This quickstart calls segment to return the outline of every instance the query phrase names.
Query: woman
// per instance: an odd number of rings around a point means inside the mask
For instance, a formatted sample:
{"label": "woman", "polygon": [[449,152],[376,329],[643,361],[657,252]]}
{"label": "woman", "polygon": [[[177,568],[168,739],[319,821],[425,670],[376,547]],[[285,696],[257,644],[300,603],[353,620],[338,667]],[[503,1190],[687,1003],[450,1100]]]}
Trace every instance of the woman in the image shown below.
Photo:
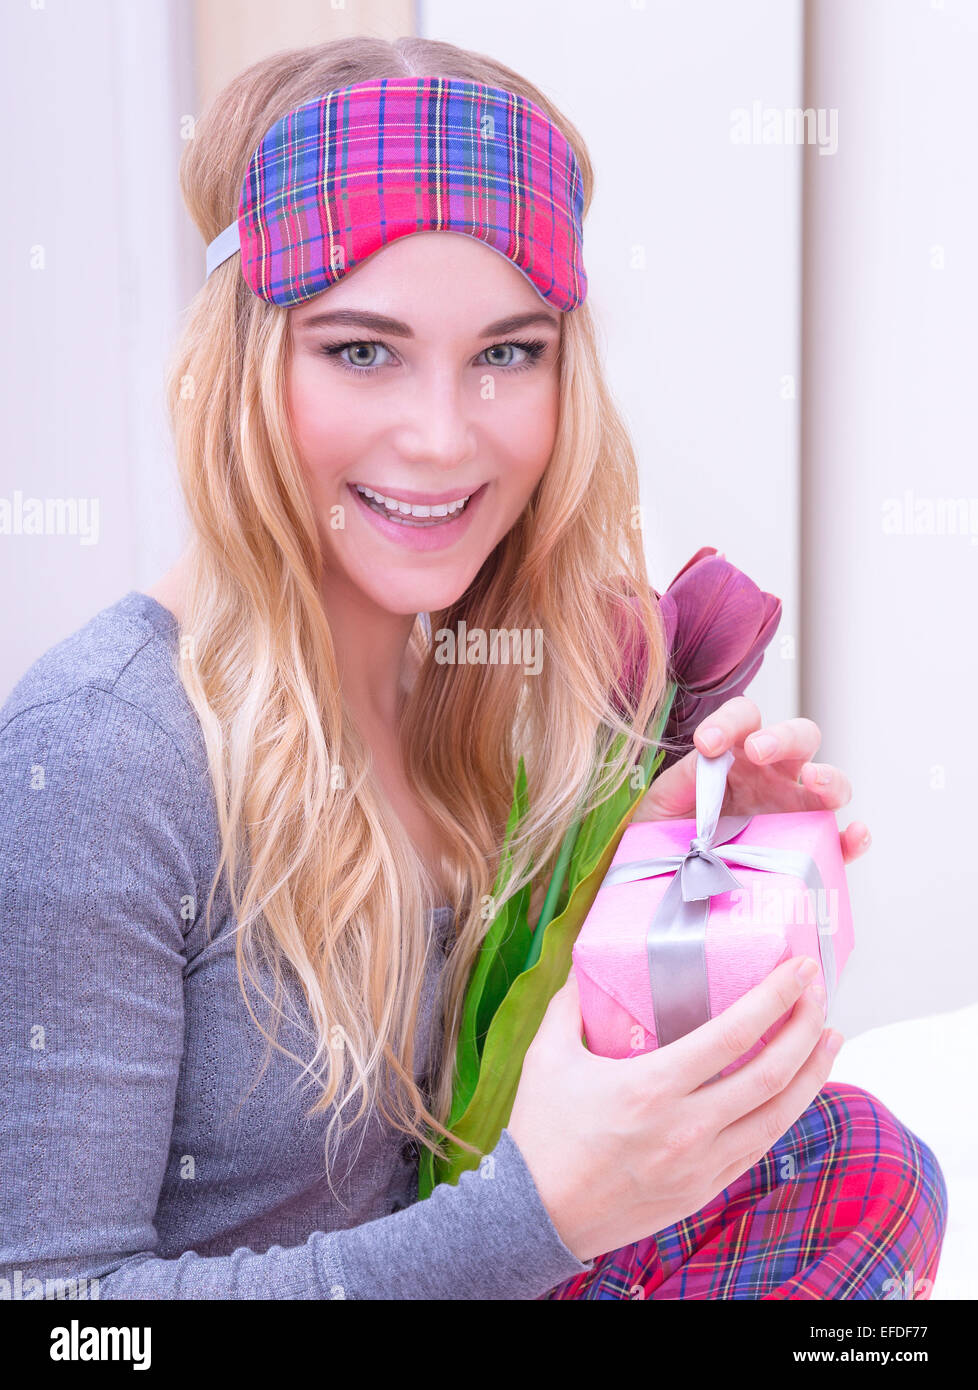
{"label": "woman", "polygon": [[[273,56],[239,75],[200,123],[180,170],[185,199],[209,247],[209,269],[172,362],[168,394],[192,538],[178,566],[147,594],[132,591],[34,664],[2,711],[3,842],[16,871],[4,908],[3,984],[14,1092],[4,1120],[7,1183],[1,1248],[6,1277],[98,1281],[100,1297],[562,1297],[883,1297],[882,1280],[914,1259],[931,1278],[943,1231],[943,1184],[933,1155],[865,1091],[829,1087],[822,1008],[786,963],[721,1019],[626,1067],[584,1050],[572,978],[554,999],[527,1059],[511,1121],[486,1166],[416,1202],[418,1147],[445,1135],[463,990],[487,926],[517,759],[523,753],[533,800],[505,894],[532,882],[531,921],[565,829],[583,800],[599,800],[641,754],[667,685],[664,629],[631,515],[638,496],[633,452],[601,375],[580,255],[580,220],[591,198],[592,170],[578,133],[533,86],[500,63],[436,42],[358,38]],[[695,731],[700,750],[732,749],[731,810],[843,806],[850,790],[841,772],[817,783],[818,728],[803,718],[770,727],[774,752],[756,752],[757,707],[738,695]],[[692,750],[654,782],[640,815],[689,815],[694,789]],[[819,1215],[802,1247],[764,1213],[780,1196],[805,1224],[827,1184],[848,1183],[845,1207]],[[707,1080],[787,1010],[792,1017],[764,1055],[718,1085]],[[468,661],[440,643],[467,632],[528,638]],[[756,1259],[726,1249],[727,1233],[754,1221],[767,1233]],[[628,738],[603,787],[591,775],[622,730]],[[642,638],[647,659],[623,683],[621,650]],[[868,833],[857,823],[842,835],[844,857],[856,858]],[[788,1180],[778,1154],[799,1159]]]}

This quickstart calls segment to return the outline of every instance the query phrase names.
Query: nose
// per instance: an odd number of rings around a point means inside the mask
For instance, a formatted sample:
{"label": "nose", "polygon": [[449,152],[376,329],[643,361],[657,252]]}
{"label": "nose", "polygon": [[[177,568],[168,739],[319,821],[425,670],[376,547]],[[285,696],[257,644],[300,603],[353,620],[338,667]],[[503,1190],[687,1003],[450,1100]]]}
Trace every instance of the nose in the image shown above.
{"label": "nose", "polygon": [[413,381],[396,437],[398,452],[409,462],[448,471],[458,468],[474,457],[476,447],[474,411],[483,401],[472,396],[472,384],[460,381],[457,370],[434,366]]}

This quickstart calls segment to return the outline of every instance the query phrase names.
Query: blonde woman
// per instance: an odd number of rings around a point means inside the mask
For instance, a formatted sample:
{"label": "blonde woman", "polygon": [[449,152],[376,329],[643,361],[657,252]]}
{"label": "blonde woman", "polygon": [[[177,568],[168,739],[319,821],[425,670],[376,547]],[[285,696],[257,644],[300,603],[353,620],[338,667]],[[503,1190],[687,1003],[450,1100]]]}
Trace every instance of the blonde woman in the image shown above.
{"label": "blonde woman", "polygon": [[[190,307],[167,384],[176,453],[192,530],[181,562],[147,593],[131,591],[31,666],[2,710],[2,1005],[11,1091],[3,1113],[3,1278],[96,1282],[101,1298],[425,1298],[882,1296],[907,1262],[931,1278],[943,1233],[944,1185],[933,1154],[865,1091],[830,1087],[823,1009],[789,960],[721,1018],[649,1056],[615,1063],[585,1050],[573,977],[554,999],[527,1057],[512,1117],[486,1165],[416,1201],[419,1148],[445,1136],[463,991],[486,929],[518,757],[525,757],[532,804],[506,894],[532,882],[531,922],[564,832],[583,799],[600,800],[640,755],[666,688],[667,640],[630,511],[639,498],[633,452],[601,373],[580,247],[594,175],[580,135],[536,87],[498,62],[443,43],[358,38],[273,56],[237,76],[201,121],[180,167],[184,197],[208,247],[208,276]],[[850,789],[837,769],[816,786],[817,726],[801,719],[770,727],[777,746],[766,761],[747,741],[761,715],[738,694],[695,731],[699,749],[735,753],[730,785],[741,810],[844,805]],[[688,815],[693,789],[691,750],[653,783],[642,816]],[[472,661],[441,641],[466,632],[527,637],[508,661],[492,642]],[[717,1084],[704,1084],[789,1010],[790,1019],[762,1056]],[[862,1199],[819,1212],[814,1194],[844,1177]],[[640,637],[648,659],[625,691],[621,651]],[[592,777],[620,730],[628,740],[603,786]],[[865,826],[843,832],[845,858],[857,857]],[[790,1150],[799,1158],[792,1178],[770,1156]]]}

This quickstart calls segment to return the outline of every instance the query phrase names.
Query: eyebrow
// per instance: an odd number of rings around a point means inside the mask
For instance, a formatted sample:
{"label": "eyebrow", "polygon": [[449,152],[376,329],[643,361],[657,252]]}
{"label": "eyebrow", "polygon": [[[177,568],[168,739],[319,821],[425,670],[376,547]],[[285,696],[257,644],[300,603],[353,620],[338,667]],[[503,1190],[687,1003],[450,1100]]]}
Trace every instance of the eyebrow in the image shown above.
{"label": "eyebrow", "polygon": [[[330,325],[363,327],[389,336],[414,339],[413,331],[407,323],[380,314],[352,309],[344,309],[317,313],[297,320],[296,327],[301,330],[326,327]],[[477,336],[494,337],[511,333],[533,326],[547,326],[560,329],[560,321],[553,315],[542,310],[511,315],[490,324]]]}

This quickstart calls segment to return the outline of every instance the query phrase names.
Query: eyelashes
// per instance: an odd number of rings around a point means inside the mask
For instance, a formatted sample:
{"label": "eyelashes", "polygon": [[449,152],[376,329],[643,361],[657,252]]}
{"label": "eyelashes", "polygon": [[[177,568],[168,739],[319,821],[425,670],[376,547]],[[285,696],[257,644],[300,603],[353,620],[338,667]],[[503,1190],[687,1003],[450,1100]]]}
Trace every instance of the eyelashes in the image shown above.
{"label": "eyelashes", "polygon": [[[374,365],[362,367],[350,363],[341,356],[348,348],[366,346],[381,348],[386,352],[390,351],[384,344],[374,340],[348,340],[343,342],[329,344],[325,343],[321,344],[319,350],[324,356],[335,359],[344,370],[359,377],[365,377],[376,373],[380,369]],[[548,343],[542,340],[522,340],[513,339],[491,345],[483,352],[487,353],[501,347],[515,347],[523,351],[527,356],[527,360],[515,365],[486,363],[486,365],[508,373],[512,373],[531,369],[547,349]]]}

